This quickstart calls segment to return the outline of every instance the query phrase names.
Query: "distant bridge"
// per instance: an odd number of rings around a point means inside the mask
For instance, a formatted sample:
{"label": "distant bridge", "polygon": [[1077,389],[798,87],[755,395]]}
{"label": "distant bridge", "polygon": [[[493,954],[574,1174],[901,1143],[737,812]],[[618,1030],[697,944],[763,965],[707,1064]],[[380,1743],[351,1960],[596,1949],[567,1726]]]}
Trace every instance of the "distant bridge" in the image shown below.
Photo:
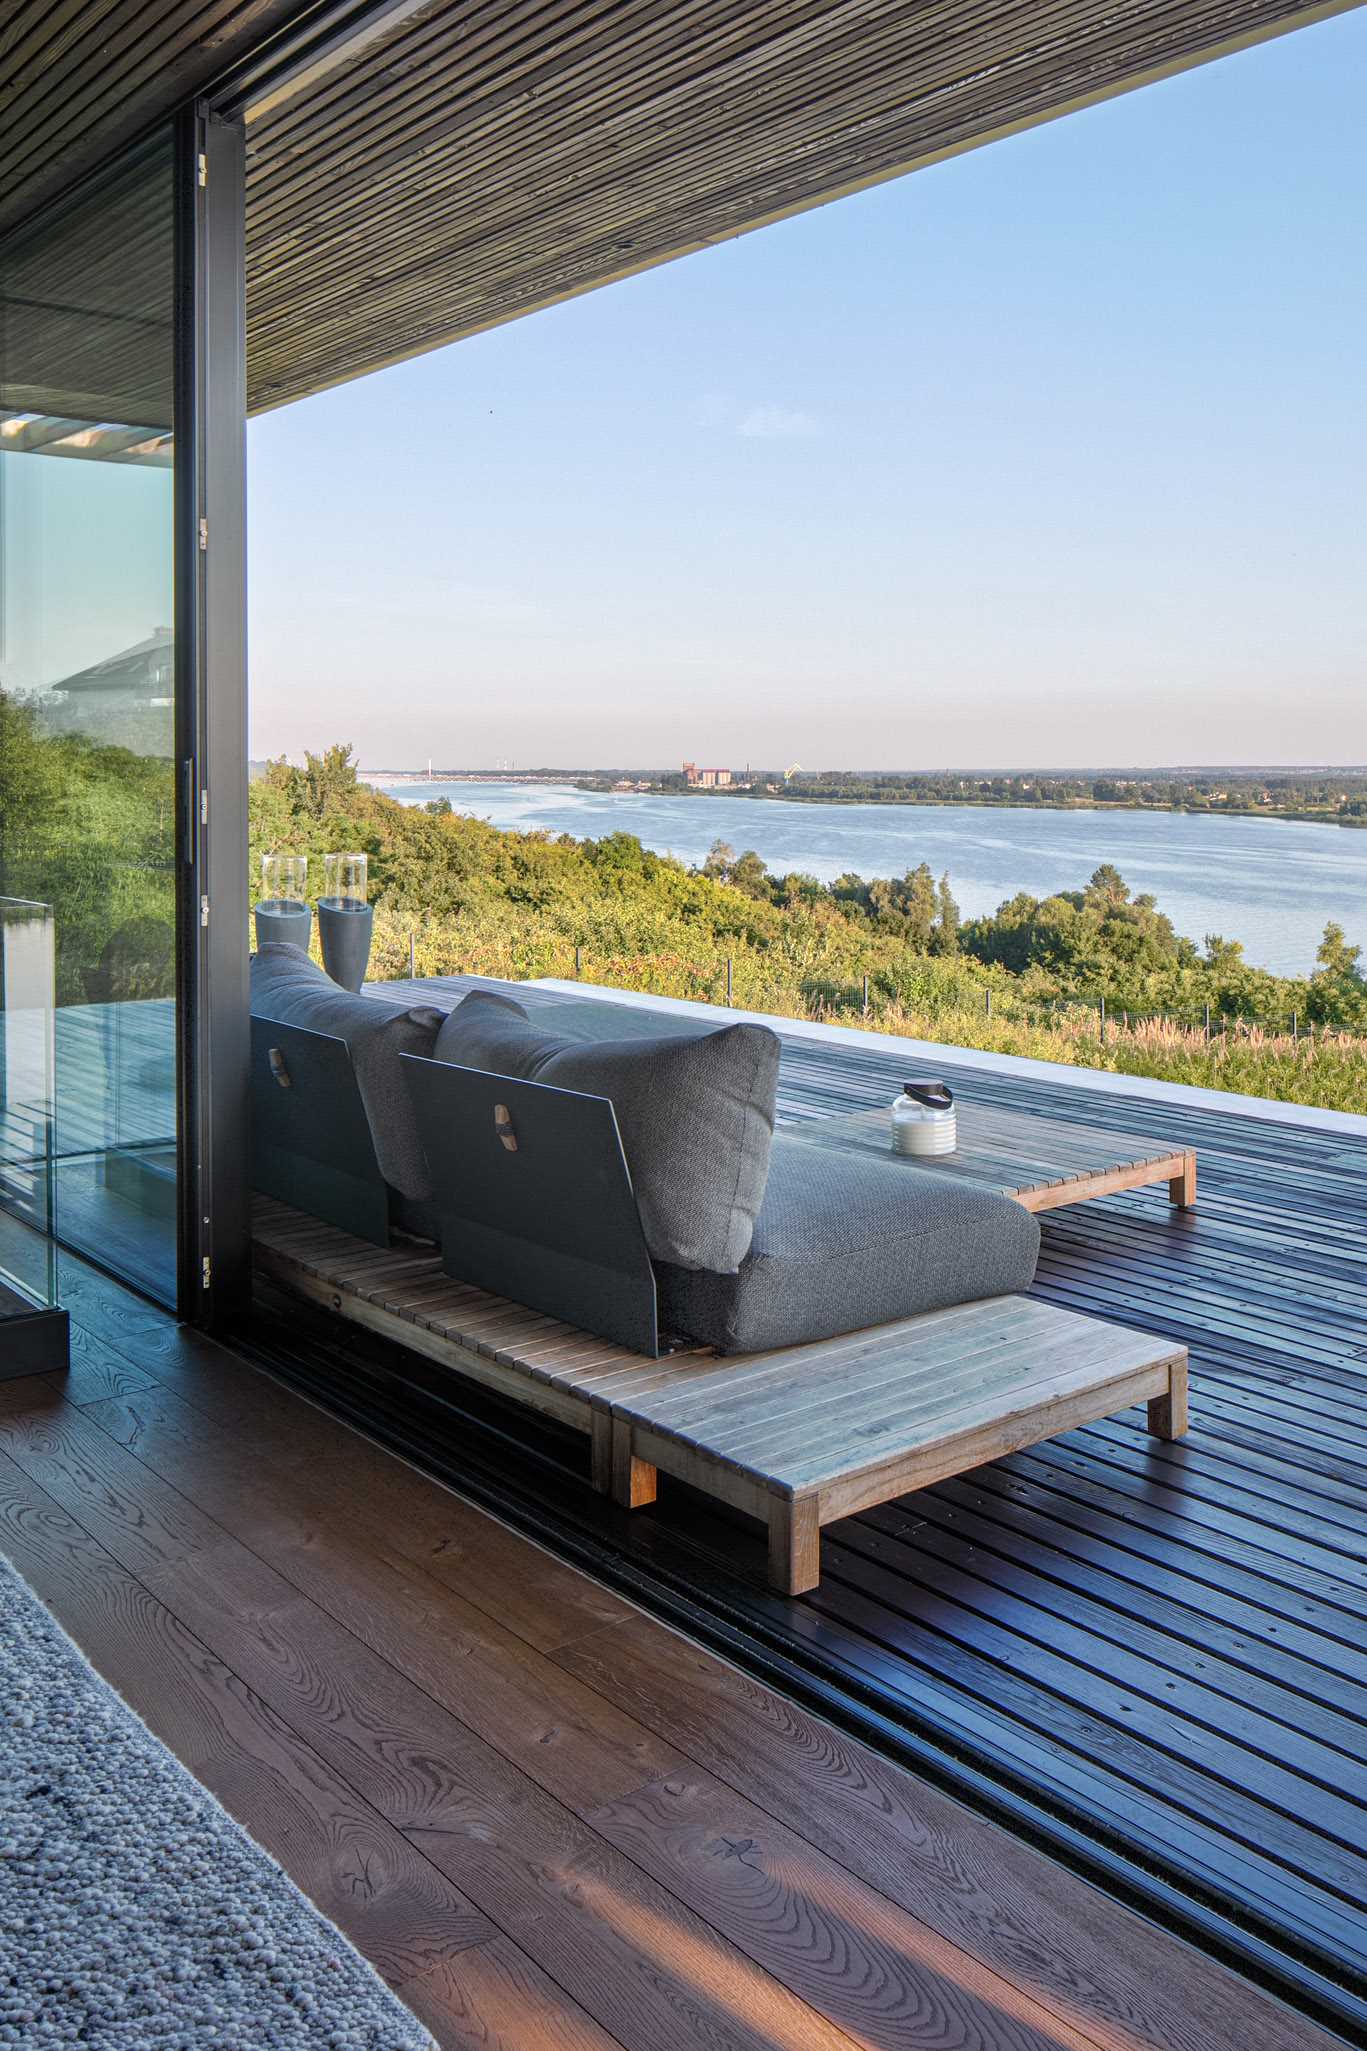
{"label": "distant bridge", "polygon": [[361,768],[357,773],[361,781],[382,780],[389,784],[414,785],[456,783],[476,783],[558,784],[591,774],[596,775],[609,774],[602,771],[541,769],[535,770],[461,769],[405,770],[373,768]]}

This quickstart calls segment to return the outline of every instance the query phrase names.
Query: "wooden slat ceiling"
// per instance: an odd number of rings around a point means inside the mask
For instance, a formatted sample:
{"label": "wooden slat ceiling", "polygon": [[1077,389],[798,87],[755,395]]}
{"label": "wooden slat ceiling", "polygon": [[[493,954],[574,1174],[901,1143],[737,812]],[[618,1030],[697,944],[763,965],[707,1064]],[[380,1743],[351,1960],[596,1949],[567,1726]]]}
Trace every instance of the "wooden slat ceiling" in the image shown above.
{"label": "wooden slat ceiling", "polygon": [[0,235],[168,115],[262,41],[318,7],[320,0],[0,0]]}
{"label": "wooden slat ceiling", "polygon": [[117,170],[84,188],[76,202],[62,211],[60,233],[46,234],[42,224],[13,233],[0,252],[0,451],[107,457],[149,448],[171,432],[174,395],[174,276],[172,150],[164,139],[124,159]]}
{"label": "wooden slat ceiling", "polygon": [[[281,403],[1203,59],[1359,4],[1360,0],[878,0],[0,0],[0,235],[194,93],[218,90],[243,61],[307,35],[309,69],[279,75],[249,118],[249,382],[255,409]],[[329,24],[340,11],[352,24],[368,16],[361,43],[328,55]],[[66,391],[20,402],[40,413],[77,413]]]}
{"label": "wooden slat ceiling", "polygon": [[415,0],[356,57],[249,116],[248,291],[249,385],[253,408],[272,406],[433,347],[854,188],[934,160],[1242,44],[1347,9],[1355,0],[1300,6],[1292,0],[794,0]]}

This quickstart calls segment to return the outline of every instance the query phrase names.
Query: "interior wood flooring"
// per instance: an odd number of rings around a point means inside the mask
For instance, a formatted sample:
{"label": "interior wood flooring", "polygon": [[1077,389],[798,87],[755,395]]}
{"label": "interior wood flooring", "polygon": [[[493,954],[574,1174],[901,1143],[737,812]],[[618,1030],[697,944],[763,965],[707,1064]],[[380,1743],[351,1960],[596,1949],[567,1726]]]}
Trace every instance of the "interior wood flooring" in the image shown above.
{"label": "interior wood flooring", "polygon": [[0,1383],[0,1543],[104,1674],[379,1969],[443,2044],[523,2051],[837,2051],[961,2047],[961,2051],[1324,2051],[1337,2040],[955,1802],[702,1650],[244,1362],[67,1259],[62,1292],[76,1322],[70,1375]]}

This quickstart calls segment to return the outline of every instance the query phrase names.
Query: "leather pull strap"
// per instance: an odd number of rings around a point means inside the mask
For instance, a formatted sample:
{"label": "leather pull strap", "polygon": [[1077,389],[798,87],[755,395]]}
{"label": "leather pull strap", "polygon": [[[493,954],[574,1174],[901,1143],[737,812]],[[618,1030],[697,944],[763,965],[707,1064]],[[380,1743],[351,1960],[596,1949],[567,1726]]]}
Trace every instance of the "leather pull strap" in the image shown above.
{"label": "leather pull strap", "polygon": [[940,1081],[930,1082],[909,1081],[904,1086],[905,1094],[930,1109],[946,1109],[953,1105],[953,1094],[947,1085]]}

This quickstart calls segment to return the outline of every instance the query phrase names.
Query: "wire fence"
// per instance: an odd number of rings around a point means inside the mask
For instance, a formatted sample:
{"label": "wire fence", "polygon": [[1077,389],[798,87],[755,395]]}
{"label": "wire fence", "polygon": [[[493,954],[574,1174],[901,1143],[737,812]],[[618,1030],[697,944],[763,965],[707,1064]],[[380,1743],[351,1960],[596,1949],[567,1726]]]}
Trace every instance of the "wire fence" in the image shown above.
{"label": "wire fence", "polygon": [[[1072,1038],[1091,1038],[1104,1048],[1114,1039],[1149,1040],[1180,1037],[1186,1044],[1241,1041],[1309,1050],[1327,1044],[1367,1048],[1367,1036],[1350,1025],[1306,1016],[1296,1007],[1276,1017],[1222,1009],[1208,1001],[1193,1009],[1139,1008],[1117,1003],[1105,994],[1064,996],[1041,1001],[1025,997],[998,984],[965,981],[953,990],[891,989],[867,972],[851,983],[823,980],[802,987],[809,1017],[859,1017],[868,1023],[913,1012],[948,1012],[962,1018],[977,1009],[985,1023],[1067,1033]],[[650,958],[631,957],[631,983],[620,983],[622,963],[614,957],[593,958],[582,944],[572,948],[572,979],[628,987],[643,994],[681,995],[681,990],[651,989]],[[672,956],[668,961],[677,982],[681,967],[687,967],[690,999],[735,1008],[737,981],[735,957],[727,956],[716,961],[681,964]],[[409,933],[409,973],[416,976],[417,934]],[[741,1007],[761,1011],[766,1005],[759,1000]],[[564,967],[571,968],[571,951],[567,947]]]}

